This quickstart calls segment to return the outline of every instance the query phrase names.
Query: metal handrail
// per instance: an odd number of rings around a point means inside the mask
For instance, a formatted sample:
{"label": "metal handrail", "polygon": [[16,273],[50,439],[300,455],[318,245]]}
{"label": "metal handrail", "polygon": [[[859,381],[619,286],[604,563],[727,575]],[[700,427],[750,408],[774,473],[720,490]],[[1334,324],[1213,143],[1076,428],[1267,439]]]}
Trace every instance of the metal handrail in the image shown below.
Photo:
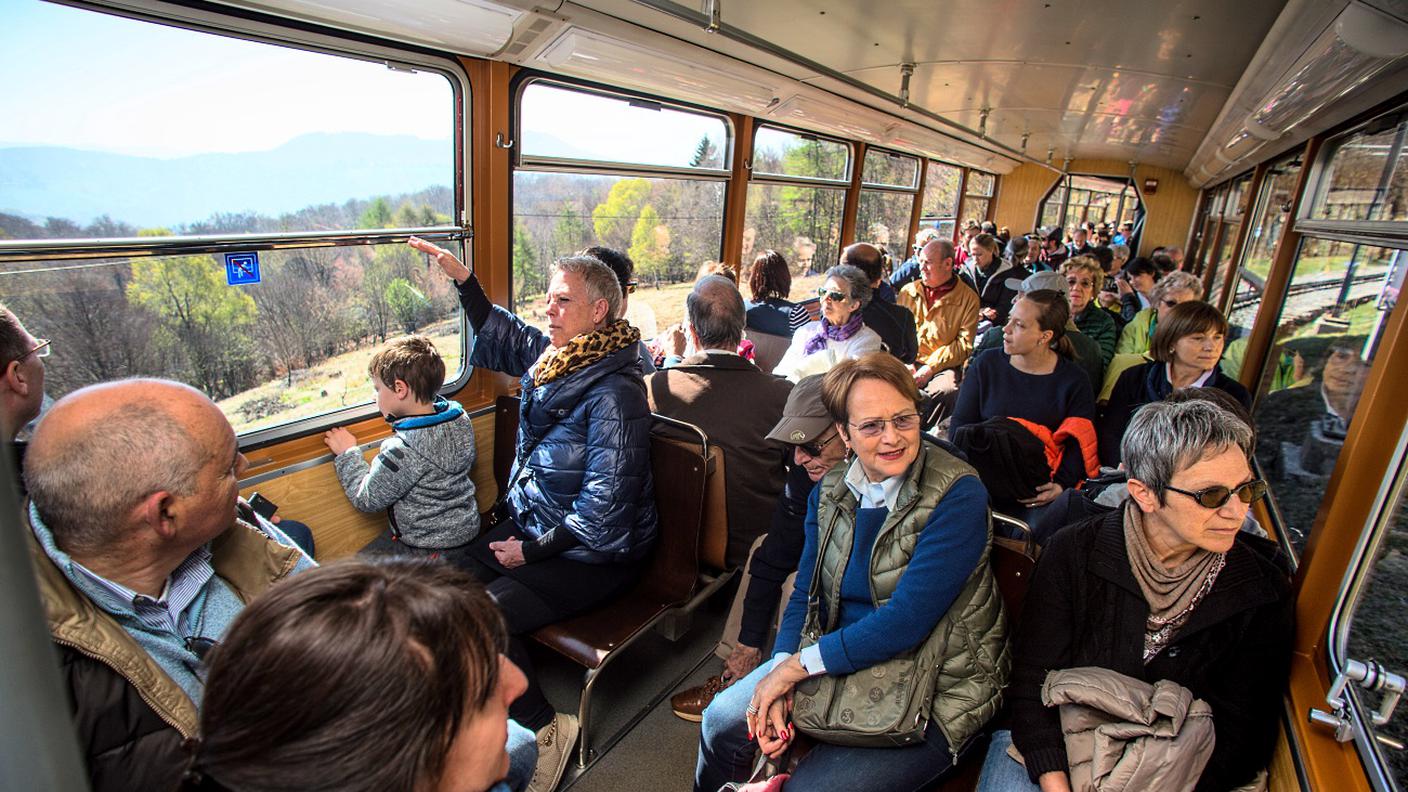
{"label": "metal handrail", "polygon": [[382,244],[404,242],[412,236],[438,241],[458,241],[472,239],[473,229],[454,226],[324,232],[295,232],[231,235],[201,235],[170,237],[134,237],[103,239],[56,239],[13,241],[0,241],[0,263],[15,262],[161,256]]}

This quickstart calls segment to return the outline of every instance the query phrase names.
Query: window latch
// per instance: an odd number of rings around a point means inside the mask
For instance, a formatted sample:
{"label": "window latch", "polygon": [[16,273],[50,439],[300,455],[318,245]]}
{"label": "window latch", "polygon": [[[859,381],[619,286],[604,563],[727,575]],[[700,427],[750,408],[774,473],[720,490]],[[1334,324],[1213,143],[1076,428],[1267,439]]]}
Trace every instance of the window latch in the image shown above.
{"label": "window latch", "polygon": [[[1348,700],[1346,689],[1351,682],[1358,684],[1362,689],[1383,694],[1378,709],[1370,714],[1370,720],[1375,727],[1386,725],[1392,717],[1407,684],[1403,676],[1389,671],[1376,661],[1363,662],[1351,659],[1346,662],[1344,669],[1337,675],[1325,697],[1329,711],[1313,708],[1308,713],[1310,722],[1329,728],[1334,732],[1335,739],[1340,742],[1348,742],[1354,738],[1356,729],[1348,714]],[[1375,734],[1375,738],[1380,744],[1398,750],[1404,750],[1404,743],[1386,736]]]}

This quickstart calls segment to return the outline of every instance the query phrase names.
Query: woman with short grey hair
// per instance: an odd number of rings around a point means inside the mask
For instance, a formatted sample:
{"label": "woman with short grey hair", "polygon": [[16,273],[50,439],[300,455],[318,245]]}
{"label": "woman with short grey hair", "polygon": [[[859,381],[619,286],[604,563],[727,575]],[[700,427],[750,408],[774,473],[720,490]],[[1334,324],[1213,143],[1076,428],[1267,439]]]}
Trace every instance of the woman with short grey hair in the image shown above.
{"label": "woman with short grey hair", "polygon": [[862,313],[872,296],[870,280],[860,268],[849,265],[837,265],[827,270],[825,282],[818,290],[821,309],[821,318],[797,330],[789,348],[772,373],[796,382],[807,376],[825,373],[842,360],[858,357],[882,349],[879,334],[863,324]]}
{"label": "woman with short grey hair", "polygon": [[[1197,790],[1228,790],[1254,781],[1270,761],[1279,727],[1282,691],[1287,683],[1294,620],[1288,568],[1276,543],[1240,531],[1251,503],[1265,494],[1266,484],[1250,470],[1253,428],[1226,408],[1205,400],[1148,403],[1132,419],[1122,444],[1130,498],[1121,508],[1063,528],[1044,547],[1026,599],[1029,605],[1018,631],[1009,696],[1012,729],[995,733],[978,790],[1070,790],[1070,764],[1058,709],[1042,704],[1042,687],[1050,671],[1090,667],[1111,670],[1141,682],[1171,681],[1210,705],[1216,738],[1197,784]],[[1007,746],[1015,746],[1025,766],[1008,757]]]}

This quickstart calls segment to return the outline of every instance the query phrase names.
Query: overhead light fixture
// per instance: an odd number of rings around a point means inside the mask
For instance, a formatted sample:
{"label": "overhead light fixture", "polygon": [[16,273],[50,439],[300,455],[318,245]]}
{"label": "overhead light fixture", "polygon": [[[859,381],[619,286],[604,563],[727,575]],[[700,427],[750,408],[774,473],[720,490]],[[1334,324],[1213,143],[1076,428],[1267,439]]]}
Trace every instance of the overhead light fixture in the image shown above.
{"label": "overhead light fixture", "polygon": [[879,142],[884,134],[884,129],[878,126],[869,114],[855,112],[850,108],[831,104],[819,98],[799,95],[790,98],[769,113],[769,118],[795,126],[821,132],[828,132],[846,137],[856,138],[869,142]]}
{"label": "overhead light fixture", "polygon": [[1355,0],[1343,9],[1332,24],[1323,31],[1289,69],[1286,76],[1246,118],[1244,131],[1264,141],[1275,141],[1329,104],[1348,94],[1408,52],[1408,25],[1392,16]]}
{"label": "overhead light fixture", "polygon": [[727,71],[693,60],[579,28],[571,26],[537,57],[555,72],[597,80],[717,107],[756,114],[761,114],[777,103],[775,87],[752,79],[744,72]]}

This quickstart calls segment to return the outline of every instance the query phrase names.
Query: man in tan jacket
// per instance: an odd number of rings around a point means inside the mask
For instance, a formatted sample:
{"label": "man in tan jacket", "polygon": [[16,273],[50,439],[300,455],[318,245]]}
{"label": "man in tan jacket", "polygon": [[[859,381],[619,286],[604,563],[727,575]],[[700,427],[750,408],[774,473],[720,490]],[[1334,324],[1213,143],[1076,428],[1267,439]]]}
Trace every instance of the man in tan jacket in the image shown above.
{"label": "man in tan jacket", "polygon": [[898,304],[911,310],[916,318],[919,350],[916,360],[915,381],[929,397],[940,397],[957,393],[958,373],[974,349],[980,306],[979,295],[958,278],[954,271],[954,246],[950,241],[941,239],[929,242],[919,253],[921,279],[907,284],[898,294]]}

